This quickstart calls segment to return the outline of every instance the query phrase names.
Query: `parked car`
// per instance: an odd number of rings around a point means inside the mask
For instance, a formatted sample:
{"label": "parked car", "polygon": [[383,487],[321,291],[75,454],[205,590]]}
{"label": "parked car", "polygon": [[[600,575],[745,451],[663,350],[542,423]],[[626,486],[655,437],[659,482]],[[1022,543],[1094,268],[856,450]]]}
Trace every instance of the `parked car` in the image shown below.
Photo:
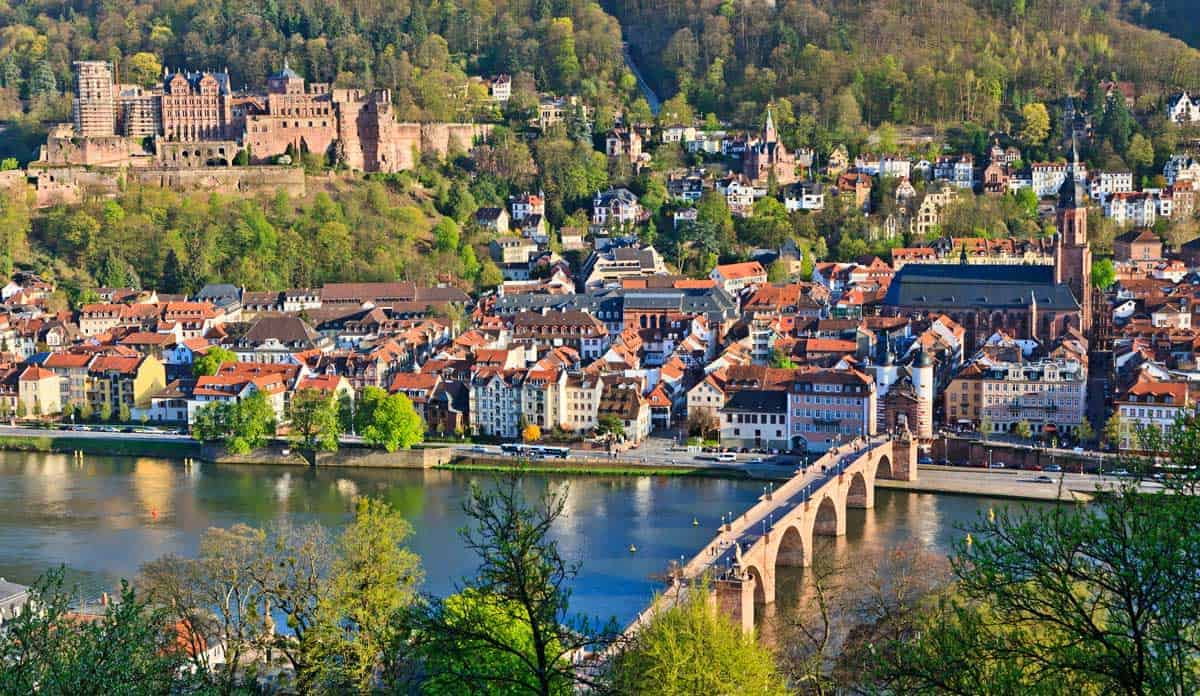
{"label": "parked car", "polygon": [[1056,464],[1050,464],[1052,465],[1047,465],[1044,469],[1045,472],[1056,473],[1061,473],[1063,470],[1061,466]]}
{"label": "parked car", "polygon": [[923,466],[929,466],[934,464],[934,460],[930,457],[926,456],[920,456],[917,461],[918,465]]}
{"label": "parked car", "polygon": [[936,460],[935,464],[942,466],[949,466],[952,464],[948,458],[941,458]]}
{"label": "parked car", "polygon": [[1008,466],[1002,461],[995,461],[990,464],[990,468],[997,469],[1004,469]]}

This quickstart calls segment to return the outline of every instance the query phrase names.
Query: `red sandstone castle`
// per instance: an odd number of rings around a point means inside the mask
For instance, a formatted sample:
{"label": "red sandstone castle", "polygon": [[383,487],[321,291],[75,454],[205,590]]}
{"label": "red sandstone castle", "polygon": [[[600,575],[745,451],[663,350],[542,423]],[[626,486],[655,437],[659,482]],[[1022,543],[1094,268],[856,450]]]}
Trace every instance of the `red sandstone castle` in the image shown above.
{"label": "red sandstone castle", "polygon": [[164,72],[163,85],[149,90],[129,85],[114,85],[111,65],[101,61],[76,61],[74,123],[52,130],[40,159],[47,164],[119,165],[124,164],[186,168],[232,165],[238,153],[244,151],[251,164],[271,164],[290,151],[317,153],[350,168],[363,171],[393,172],[412,168],[421,152],[432,151],[442,156],[452,148],[466,150],[491,131],[488,125],[399,123],[395,120],[389,90],[331,89],[327,83],[307,83],[287,66],[286,59],[282,70],[268,78],[266,95],[233,93],[228,72]]}

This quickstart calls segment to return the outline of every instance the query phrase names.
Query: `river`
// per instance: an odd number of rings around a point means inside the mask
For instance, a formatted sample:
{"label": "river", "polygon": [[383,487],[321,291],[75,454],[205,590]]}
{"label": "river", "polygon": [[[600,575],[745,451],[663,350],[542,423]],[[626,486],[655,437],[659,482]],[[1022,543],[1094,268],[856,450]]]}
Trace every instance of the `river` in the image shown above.
{"label": "river", "polygon": [[[296,522],[317,521],[336,528],[348,521],[355,494],[379,495],[393,504],[414,525],[411,547],[422,557],[427,591],[440,594],[453,591],[455,580],[474,571],[475,560],[459,541],[456,530],[466,523],[461,505],[472,481],[488,484],[493,475],[435,470],[309,469],[294,467],[194,464],[162,459],[89,456],[80,463],[65,455],[0,452],[0,577],[26,585],[48,568],[64,563],[71,578],[89,598],[114,587],[120,578],[133,578],[141,564],[167,553],[194,555],[204,529],[241,522],[259,526],[284,517]],[[566,514],[554,531],[564,555],[583,564],[573,587],[572,610],[625,622],[633,618],[661,585],[655,578],[670,560],[694,554],[711,536],[723,513],[743,511],[763,490],[758,482],[702,478],[527,475],[523,481],[530,496],[547,486],[570,486]],[[984,498],[878,490],[874,510],[851,510],[845,535],[834,547],[839,557],[869,560],[909,540],[943,555],[959,534],[955,525],[971,521],[987,509],[1012,503]],[[780,587],[781,600],[787,598],[788,588]]]}

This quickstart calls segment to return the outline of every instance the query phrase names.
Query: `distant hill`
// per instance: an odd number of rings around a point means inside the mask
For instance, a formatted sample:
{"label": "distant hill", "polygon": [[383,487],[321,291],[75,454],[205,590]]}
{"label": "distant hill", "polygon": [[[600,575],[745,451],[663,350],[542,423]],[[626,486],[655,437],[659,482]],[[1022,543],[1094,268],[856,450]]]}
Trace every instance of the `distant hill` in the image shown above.
{"label": "distant hill", "polygon": [[1155,0],[1145,12],[1126,5],[1117,16],[1096,10],[1088,0],[782,0],[778,2],[718,0],[606,0],[608,10],[617,16],[646,77],[664,98],[682,90],[695,110],[754,120],[766,99],[782,98],[825,125],[889,122],[903,124],[975,122],[986,127],[1003,126],[1028,101],[1058,100],[1066,91],[1084,96],[1100,80],[1112,77],[1135,83],[1139,92],[1154,97],[1200,78],[1200,52],[1176,39],[1133,23],[1134,19],[1155,26],[1177,25],[1177,34],[1190,39],[1196,33],[1195,0]]}
{"label": "distant hill", "polygon": [[1163,31],[1188,43],[1192,46],[1200,48],[1200,9],[1195,0],[1127,0],[1124,12],[1126,17],[1140,25]]}

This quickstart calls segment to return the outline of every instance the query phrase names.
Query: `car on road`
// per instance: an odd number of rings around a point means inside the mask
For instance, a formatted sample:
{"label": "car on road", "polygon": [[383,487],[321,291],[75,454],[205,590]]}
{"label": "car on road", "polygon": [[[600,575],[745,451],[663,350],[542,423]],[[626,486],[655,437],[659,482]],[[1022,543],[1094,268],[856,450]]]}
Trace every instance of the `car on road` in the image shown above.
{"label": "car on road", "polygon": [[1052,483],[1053,479],[1048,476],[1043,474],[1036,477],[1034,481],[1041,483]]}
{"label": "car on road", "polygon": [[1128,470],[1122,468],[1111,472],[1110,471],[1111,475],[1119,477],[1127,477],[1132,476]]}
{"label": "car on road", "polygon": [[995,461],[990,464],[990,468],[995,469],[1004,469],[1008,466],[1002,461]]}
{"label": "car on road", "polygon": [[724,452],[717,454],[716,459],[719,462],[732,462],[736,461],[736,454],[732,452]]}
{"label": "car on road", "polygon": [[950,466],[951,464],[950,460],[946,458],[941,458],[936,460],[935,464],[941,466]]}
{"label": "car on road", "polygon": [[488,453],[488,448],[483,445],[475,445],[470,448],[470,451],[480,453]]}
{"label": "car on road", "polygon": [[1044,469],[1045,472],[1056,473],[1061,473],[1063,470],[1061,466],[1056,464],[1050,464],[1052,465],[1047,465]]}
{"label": "car on road", "polygon": [[920,456],[917,461],[918,465],[923,466],[929,466],[934,464],[934,460],[930,457],[926,456]]}

